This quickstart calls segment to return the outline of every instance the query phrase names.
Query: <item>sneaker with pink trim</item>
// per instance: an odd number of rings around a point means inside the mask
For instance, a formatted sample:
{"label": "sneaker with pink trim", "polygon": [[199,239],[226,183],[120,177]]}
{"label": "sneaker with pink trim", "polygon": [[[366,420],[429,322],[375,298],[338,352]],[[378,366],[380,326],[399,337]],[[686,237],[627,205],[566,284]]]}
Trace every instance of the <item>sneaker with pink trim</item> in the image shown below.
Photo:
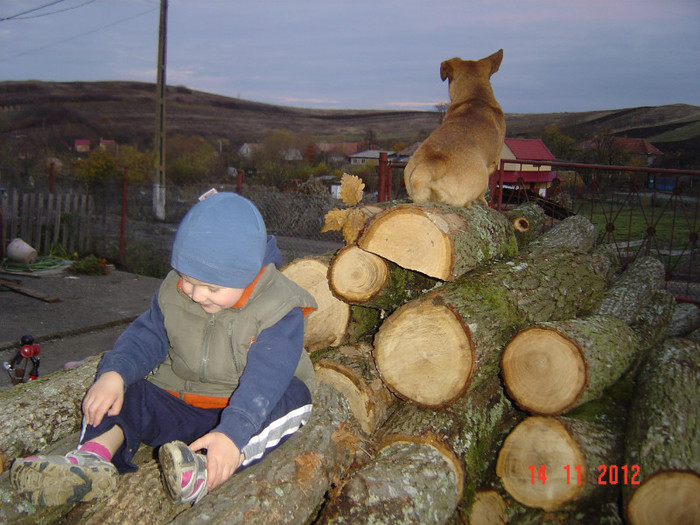
{"label": "sneaker with pink trim", "polygon": [[192,452],[186,444],[180,441],[174,441],[162,445],[159,450],[159,459],[166,487],[172,499],[181,503],[198,502],[208,493],[207,486],[207,467],[206,457],[202,454]]}
{"label": "sneaker with pink trim", "polygon": [[58,455],[38,456],[18,458],[14,461],[10,471],[10,481],[13,488],[28,498],[34,505],[51,506],[74,502],[85,502],[112,495],[117,491],[118,471],[112,463],[91,452],[76,450],[62,456]]}

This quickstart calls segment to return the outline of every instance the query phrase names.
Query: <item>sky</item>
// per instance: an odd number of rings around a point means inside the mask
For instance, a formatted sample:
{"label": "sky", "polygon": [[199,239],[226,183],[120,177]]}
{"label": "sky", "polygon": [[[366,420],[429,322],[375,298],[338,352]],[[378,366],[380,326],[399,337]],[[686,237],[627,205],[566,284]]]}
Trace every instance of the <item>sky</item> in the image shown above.
{"label": "sky", "polygon": [[[430,110],[449,100],[447,82],[440,81],[440,62],[452,58],[481,59],[503,48],[505,54],[500,69],[491,78],[495,96],[506,113],[572,112],[684,103],[700,106],[700,0],[168,0],[166,82],[171,85],[260,102],[297,107],[332,109],[403,109]],[[89,81],[120,80],[156,82],[160,0],[0,0],[0,80]]]}

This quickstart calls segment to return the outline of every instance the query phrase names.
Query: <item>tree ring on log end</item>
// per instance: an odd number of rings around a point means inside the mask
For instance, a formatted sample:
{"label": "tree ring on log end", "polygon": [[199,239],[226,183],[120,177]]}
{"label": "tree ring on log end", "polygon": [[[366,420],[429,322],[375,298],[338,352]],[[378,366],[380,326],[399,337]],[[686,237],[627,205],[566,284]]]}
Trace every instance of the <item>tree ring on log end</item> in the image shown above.
{"label": "tree ring on log end", "polygon": [[442,280],[449,280],[453,261],[452,246],[447,234],[448,224],[444,221],[439,221],[419,208],[411,207],[400,209],[394,209],[389,213],[378,216],[370,225],[358,242],[361,248],[389,260],[406,269],[417,271]]}
{"label": "tree ring on log end", "polygon": [[524,217],[518,217],[512,221],[513,226],[515,230],[521,233],[526,233],[529,231],[530,227],[529,221]]}
{"label": "tree ring on log end", "polygon": [[349,245],[338,251],[330,266],[328,276],[330,287],[335,295],[348,302],[356,304],[364,304],[383,290],[389,281],[390,272],[387,262],[380,257],[353,245]]}
{"label": "tree ring on log end", "polygon": [[632,495],[627,506],[627,515],[630,525],[649,525],[663,523],[679,523],[695,524],[700,523],[700,478],[697,474],[689,472],[663,471],[648,477]]}
{"label": "tree ring on log end", "polygon": [[421,406],[435,408],[442,408],[452,403],[463,394],[471,377],[473,366],[473,348],[469,331],[449,308],[425,300],[405,305],[395,312],[381,326],[375,338],[374,352],[375,364],[386,386],[400,397]]}
{"label": "tree ring on log end", "polygon": [[307,351],[311,352],[329,346],[341,344],[349,323],[351,314],[350,305],[336,298],[331,292],[328,282],[328,264],[314,258],[303,258],[294,261],[282,269],[282,273],[312,295],[317,304],[317,309],[306,317],[306,326],[304,338],[304,345]]}
{"label": "tree ring on log end", "polygon": [[[586,468],[585,459],[579,447],[562,423],[551,417],[534,416],[525,419],[514,428],[504,441],[497,459],[496,471],[506,491],[518,501],[524,505],[550,511],[555,510],[563,504],[576,498],[578,494],[584,490],[586,482]],[[571,471],[577,465],[581,466],[581,484],[567,482],[567,465]]]}
{"label": "tree ring on log end", "polygon": [[505,346],[501,366],[505,385],[510,395],[521,408],[537,414],[553,415],[560,413],[569,408],[581,395],[587,382],[585,361],[580,349],[568,338],[552,329],[539,327],[533,327],[520,332]]}

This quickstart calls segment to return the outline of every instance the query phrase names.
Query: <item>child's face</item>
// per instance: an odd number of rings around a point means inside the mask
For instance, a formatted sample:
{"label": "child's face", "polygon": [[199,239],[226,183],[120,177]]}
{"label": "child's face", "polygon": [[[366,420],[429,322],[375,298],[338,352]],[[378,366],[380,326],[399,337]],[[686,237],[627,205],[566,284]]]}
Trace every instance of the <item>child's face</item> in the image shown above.
{"label": "child's face", "polygon": [[229,308],[236,304],[242,296],[244,289],[230,288],[206,283],[180,273],[182,280],[182,291],[195,302],[199,304],[206,313],[213,314]]}

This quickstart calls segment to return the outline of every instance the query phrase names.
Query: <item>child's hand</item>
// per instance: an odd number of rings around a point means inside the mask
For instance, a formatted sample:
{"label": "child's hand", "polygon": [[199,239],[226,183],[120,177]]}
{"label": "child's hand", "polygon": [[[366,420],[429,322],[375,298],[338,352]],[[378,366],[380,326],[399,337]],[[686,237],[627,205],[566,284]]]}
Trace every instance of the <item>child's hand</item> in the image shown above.
{"label": "child's hand", "polygon": [[86,424],[95,426],[99,425],[105,414],[112,416],[119,414],[121,410],[124,397],[124,382],[121,376],[116,372],[110,371],[101,375],[89,389],[83,401],[83,412]]}
{"label": "child's hand", "polygon": [[194,441],[188,447],[195,452],[207,448],[207,486],[210,491],[228,479],[241,464],[245,459],[231,439],[224,434],[219,432],[211,432]]}

